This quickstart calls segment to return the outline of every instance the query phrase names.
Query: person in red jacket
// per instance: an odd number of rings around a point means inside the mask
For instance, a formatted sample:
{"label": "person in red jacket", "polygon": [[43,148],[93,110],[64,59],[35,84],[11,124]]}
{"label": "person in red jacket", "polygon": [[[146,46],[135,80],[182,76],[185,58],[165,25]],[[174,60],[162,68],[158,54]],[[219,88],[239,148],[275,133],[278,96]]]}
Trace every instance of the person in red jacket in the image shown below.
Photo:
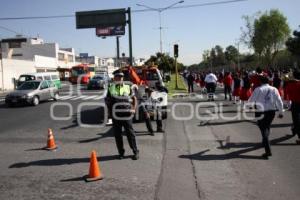
{"label": "person in red jacket", "polygon": [[234,104],[239,103],[240,101],[241,85],[241,80],[238,74],[239,73],[235,73],[233,79],[233,84],[232,86],[233,90],[233,94],[232,94],[234,98]]}
{"label": "person in red jacket", "polygon": [[295,70],[293,73],[295,80],[291,80],[286,86],[286,91],[288,99],[292,101],[291,107],[292,119],[293,123],[292,132],[293,136],[298,135],[298,139],[296,141],[297,144],[300,145],[300,72],[299,70]]}
{"label": "person in red jacket", "polygon": [[261,85],[260,77],[262,74],[262,69],[258,67],[256,70],[256,73],[251,76],[250,81],[252,85],[252,91],[253,91],[258,87]]}
{"label": "person in red jacket", "polygon": [[226,72],[225,74],[223,84],[224,82],[224,88],[225,100],[227,100],[227,94],[229,94],[229,99],[230,101],[232,100],[232,96],[231,92],[232,94],[231,88],[233,81],[233,79],[230,72]]}
{"label": "person in red jacket", "polygon": [[252,94],[250,80],[248,74],[248,72],[244,72],[242,79],[241,86],[242,88],[240,96],[240,99],[242,103],[242,110],[244,107],[244,102],[248,100]]}

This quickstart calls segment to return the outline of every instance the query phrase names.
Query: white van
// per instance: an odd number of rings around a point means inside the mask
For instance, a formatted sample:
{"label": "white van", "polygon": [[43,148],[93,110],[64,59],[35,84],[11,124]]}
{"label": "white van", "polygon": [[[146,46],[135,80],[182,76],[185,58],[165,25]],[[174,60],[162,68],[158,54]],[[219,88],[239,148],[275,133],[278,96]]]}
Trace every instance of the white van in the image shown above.
{"label": "white van", "polygon": [[61,85],[61,81],[60,81],[58,72],[41,72],[39,73],[33,73],[21,74],[19,77],[17,81],[17,86],[19,86],[23,83],[27,81],[38,80],[43,80],[52,81],[59,90],[62,86]]}

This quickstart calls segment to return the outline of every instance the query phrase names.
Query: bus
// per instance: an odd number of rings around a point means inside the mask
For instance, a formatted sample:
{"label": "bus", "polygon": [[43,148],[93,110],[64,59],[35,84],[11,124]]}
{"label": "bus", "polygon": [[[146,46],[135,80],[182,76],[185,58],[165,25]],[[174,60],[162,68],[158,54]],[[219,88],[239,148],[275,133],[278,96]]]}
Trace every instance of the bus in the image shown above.
{"label": "bus", "polygon": [[[81,65],[73,66],[71,69],[71,74],[69,80],[72,84],[80,83],[83,84],[88,84],[90,79],[95,75],[95,68],[90,66],[86,64],[79,64]],[[80,80],[77,79],[81,78],[80,79]]]}

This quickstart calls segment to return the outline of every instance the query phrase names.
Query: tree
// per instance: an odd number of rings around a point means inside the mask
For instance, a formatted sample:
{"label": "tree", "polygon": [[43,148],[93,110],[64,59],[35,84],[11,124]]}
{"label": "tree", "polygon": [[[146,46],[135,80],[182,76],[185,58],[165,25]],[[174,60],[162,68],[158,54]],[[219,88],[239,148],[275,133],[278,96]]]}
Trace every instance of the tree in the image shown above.
{"label": "tree", "polygon": [[287,40],[286,45],[288,50],[295,56],[299,57],[300,55],[300,31],[294,31],[293,33],[294,37],[291,37]]}
{"label": "tree", "polygon": [[225,63],[225,55],[223,51],[223,49],[220,45],[216,45],[215,47],[216,57],[215,63],[217,66],[224,65]]}
{"label": "tree", "polygon": [[225,56],[226,60],[229,64],[233,63],[237,63],[238,59],[239,53],[237,48],[231,45],[227,47],[225,51]]}
{"label": "tree", "polygon": [[[174,58],[173,58],[168,55],[161,53],[157,52],[156,55],[152,55],[145,63],[147,65],[153,65],[151,64],[157,65],[160,70],[164,72],[175,71],[175,62]],[[177,63],[177,66],[179,71],[184,67],[183,64],[179,63]]]}
{"label": "tree", "polygon": [[283,46],[290,33],[289,27],[287,23],[287,19],[277,10],[272,10],[268,13],[266,13],[254,22],[254,35],[252,39],[252,43],[255,51],[258,55],[264,59],[266,65],[270,67],[274,62],[274,60],[278,52]]}
{"label": "tree", "polygon": [[244,17],[246,20],[246,26],[248,30],[248,34],[250,41],[249,47],[253,47],[255,53],[261,58],[262,64],[266,64],[270,68],[274,63],[274,61],[280,49],[282,49],[290,33],[290,29],[285,16],[278,10],[271,10],[268,12],[266,12],[258,18],[256,18],[252,24],[250,17]]}

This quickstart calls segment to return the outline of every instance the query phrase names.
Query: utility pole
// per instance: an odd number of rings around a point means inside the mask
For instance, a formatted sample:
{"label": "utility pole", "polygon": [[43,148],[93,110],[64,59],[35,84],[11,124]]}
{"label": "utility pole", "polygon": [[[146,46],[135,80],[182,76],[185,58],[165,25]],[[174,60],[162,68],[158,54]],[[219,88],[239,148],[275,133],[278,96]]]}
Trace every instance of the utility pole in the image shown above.
{"label": "utility pole", "polygon": [[129,26],[128,25],[129,31],[129,57],[130,61],[129,61],[131,66],[133,65],[133,61],[132,48],[132,26],[131,22],[132,24],[131,19],[131,8],[129,7],[127,11],[128,16],[128,20],[127,22]]}
{"label": "utility pole", "polygon": [[142,7],[158,12],[159,16],[159,23],[160,39],[160,52],[161,54],[163,53],[162,42],[163,44],[162,39],[162,29],[163,29],[161,21],[161,14],[162,12],[171,8],[177,5],[178,4],[184,3],[184,0],[182,0],[177,2],[176,2],[166,7],[162,8],[156,8],[150,7],[146,5],[142,4],[135,4],[138,6]]}
{"label": "utility pole", "polygon": [[117,50],[117,56],[116,63],[116,67],[120,67],[119,64],[120,57],[119,46],[119,36],[116,36],[116,40]]}
{"label": "utility pole", "polygon": [[[0,49],[1,51],[1,55],[0,53],[1,59],[1,71],[2,85],[2,91],[4,91],[4,67],[3,60],[2,49]],[[1,40],[0,42],[1,44]]]}

